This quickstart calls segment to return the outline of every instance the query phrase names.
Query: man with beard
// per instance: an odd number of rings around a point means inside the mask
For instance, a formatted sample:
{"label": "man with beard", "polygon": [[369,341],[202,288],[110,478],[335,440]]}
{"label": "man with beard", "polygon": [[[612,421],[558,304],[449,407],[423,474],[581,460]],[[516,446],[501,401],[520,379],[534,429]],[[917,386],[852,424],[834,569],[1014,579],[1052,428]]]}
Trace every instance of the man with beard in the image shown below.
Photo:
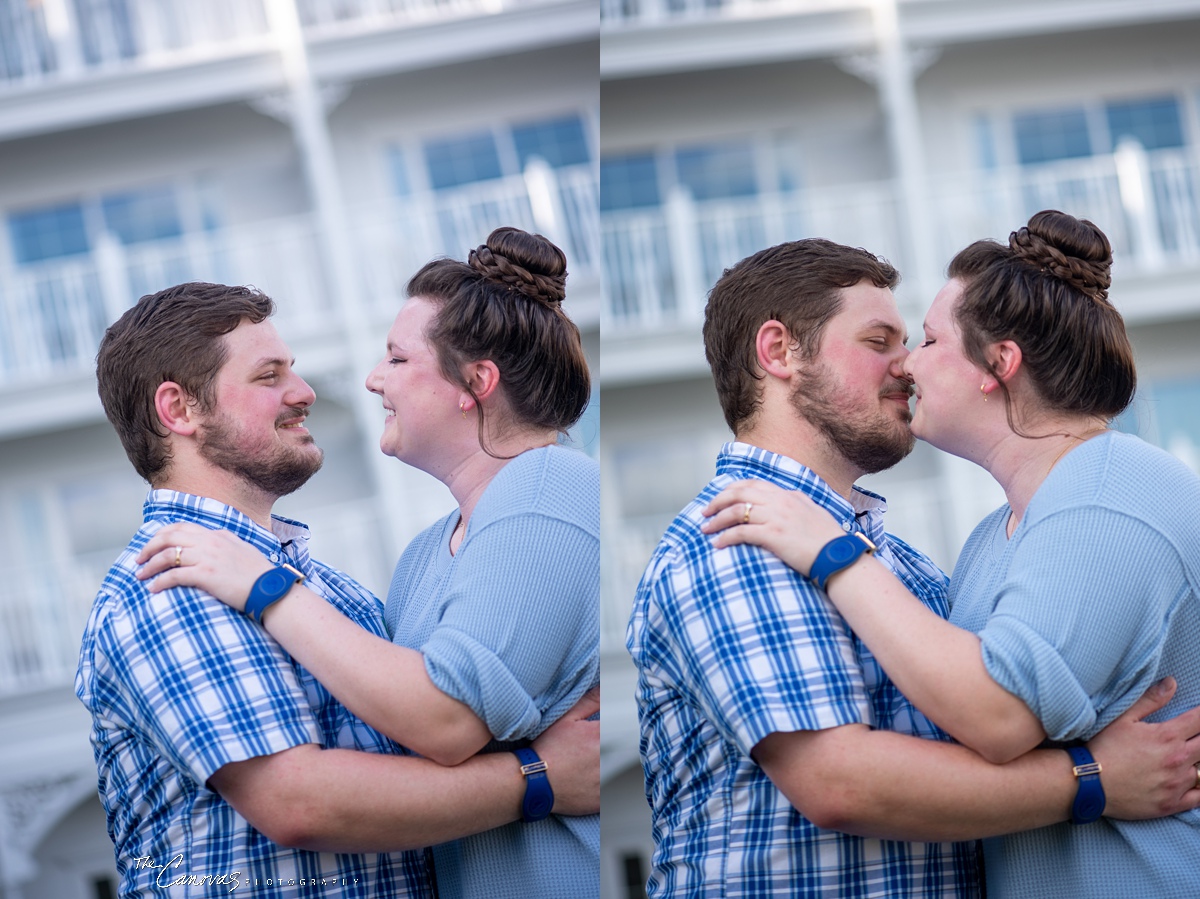
{"label": "man with beard", "polygon": [[[846,534],[820,574],[827,578],[864,552],[874,552],[921,599],[945,617],[945,576],[928,558],[883,530],[884,500],[853,485],[860,476],[892,467],[912,450],[904,325],[891,292],[899,279],[894,267],[863,250],[812,238],[763,250],[727,270],[709,294],[703,336],[720,403],[735,440],[720,449],[716,476],[674,520],[650,561],[635,598],[626,644],[639,671],[640,746],[656,844],[647,892],[651,897],[978,896],[977,844],[960,841],[1069,820],[1077,783],[1066,751],[1038,750],[1005,766],[992,765],[948,738],[907,701],[829,603],[821,588],[766,551],[747,544],[716,550],[702,527],[708,502],[735,479],[758,479],[804,492],[839,518]],[[1168,814],[1196,779],[1188,761],[1174,760],[1173,786],[1156,803],[1137,805],[1158,787],[1123,781],[1158,767],[1160,758],[1136,755],[1158,740],[1181,749],[1198,722],[1193,712],[1160,726],[1138,721],[1174,692],[1168,687],[1148,696],[1089,745],[1103,765],[1109,815],[1133,818]],[[754,506],[745,504],[743,521],[753,521]]]}
{"label": "man with beard", "polygon": [[[184,521],[230,530],[280,566],[258,581],[251,596],[265,603],[301,579],[343,613],[386,640],[379,601],[347,576],[310,558],[306,526],[270,514],[275,500],[303,485],[322,465],[322,453],[303,424],[316,395],[293,370],[291,352],[270,323],[273,301],[249,288],[189,282],[143,298],[107,330],[97,358],[98,389],[104,408],[137,472],[151,484],[143,525],[104,579],[84,634],[75,691],[91,713],[100,792],[121,875],[120,896],[217,895],[245,886],[256,897],[427,897],[431,888],[422,855],[408,850],[487,830],[519,819],[526,787],[520,764],[509,752],[480,756],[452,769],[399,753],[400,748],[354,716],[246,616],[190,587],[151,593],[135,574],[138,551],[166,523]],[[598,807],[598,723],[582,721],[596,706],[582,704],[533,745],[548,766],[558,813],[594,813]]]}

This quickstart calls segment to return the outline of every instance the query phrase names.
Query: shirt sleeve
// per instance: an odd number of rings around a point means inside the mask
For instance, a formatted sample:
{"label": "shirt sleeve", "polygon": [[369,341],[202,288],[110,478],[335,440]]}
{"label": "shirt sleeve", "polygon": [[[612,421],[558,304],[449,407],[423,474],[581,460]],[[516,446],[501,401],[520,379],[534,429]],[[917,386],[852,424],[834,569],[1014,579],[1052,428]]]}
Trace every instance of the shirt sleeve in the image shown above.
{"label": "shirt sleeve", "polygon": [[873,723],[862,670],[848,626],[823,594],[775,556],[756,547],[740,545],[700,554],[690,561],[674,560],[656,582],[652,625],[666,640],[660,660],[723,736],[747,756],[758,742],[771,733],[826,729],[852,723]]}
{"label": "shirt sleeve", "polygon": [[441,691],[471,707],[498,740],[533,738],[569,709],[599,678],[598,645],[599,541],[595,535],[574,524],[540,513],[527,511],[490,522],[461,546],[443,601],[440,621],[421,649],[430,678]]}
{"label": "shirt sleeve", "polygon": [[1179,555],[1161,534],[1138,519],[1112,510],[1095,507],[1065,510],[1034,524],[1013,549],[1009,573],[998,594],[995,608],[980,634],[984,664],[993,680],[1024,701],[1039,719],[1051,740],[1088,739],[1130,706],[1153,683],[1160,660],[1165,630],[1175,606],[1187,592]]}
{"label": "shirt sleeve", "polygon": [[298,745],[323,742],[307,697],[286,654],[266,633],[241,614],[194,589],[171,589],[155,595],[131,586],[131,595],[118,600],[97,634],[97,657],[104,660],[104,679],[115,695],[110,706],[126,710],[128,727],[141,733],[171,764],[202,784],[227,763],[273,754]]}

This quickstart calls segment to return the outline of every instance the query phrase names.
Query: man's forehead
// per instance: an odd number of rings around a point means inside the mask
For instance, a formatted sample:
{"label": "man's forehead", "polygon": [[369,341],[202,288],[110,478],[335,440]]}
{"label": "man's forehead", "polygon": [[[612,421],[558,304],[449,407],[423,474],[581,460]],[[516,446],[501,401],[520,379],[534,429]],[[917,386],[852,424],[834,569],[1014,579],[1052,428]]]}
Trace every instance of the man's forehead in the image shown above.
{"label": "man's forehead", "polygon": [[236,328],[223,336],[227,351],[227,364],[235,362],[239,365],[254,366],[267,362],[291,362],[294,358],[291,350],[280,336],[270,320],[265,320],[255,323],[244,319]]}
{"label": "man's forehead", "polygon": [[842,307],[834,319],[841,319],[841,324],[854,330],[883,330],[902,337],[906,336],[907,328],[904,320],[900,313],[891,290],[885,287],[876,287],[867,280],[841,290]]}

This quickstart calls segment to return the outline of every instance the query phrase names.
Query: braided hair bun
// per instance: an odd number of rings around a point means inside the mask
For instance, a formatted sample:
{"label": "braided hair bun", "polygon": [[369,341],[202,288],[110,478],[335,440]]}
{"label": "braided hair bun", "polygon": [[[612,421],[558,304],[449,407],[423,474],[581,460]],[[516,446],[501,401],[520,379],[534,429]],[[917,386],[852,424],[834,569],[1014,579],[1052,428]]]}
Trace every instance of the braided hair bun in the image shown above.
{"label": "braided hair bun", "polygon": [[1056,210],[1045,210],[1034,215],[1027,225],[1010,234],[1009,246],[1015,257],[1056,278],[1095,301],[1106,302],[1111,281],[1112,250],[1104,233],[1090,221],[1076,218]]}
{"label": "braided hair bun", "polygon": [[529,233],[513,227],[501,227],[490,233],[486,244],[469,252],[467,264],[487,280],[554,309],[559,309],[565,296],[566,258],[564,252],[542,235]]}
{"label": "braided hair bun", "polygon": [[485,424],[485,409],[480,405],[479,422],[480,446],[488,453],[490,436],[512,427],[566,433],[584,412],[590,397],[590,371],[578,328],[562,308],[567,274],[565,253],[545,237],[509,226],[495,229],[484,244],[469,252],[466,262],[446,258],[434,259],[408,281],[407,294],[431,302],[438,308],[424,335],[437,354],[444,378],[474,396],[472,383],[462,374],[468,364],[486,359],[494,363],[500,375],[500,400],[490,404],[496,424]]}
{"label": "braided hair bun", "polygon": [[[991,240],[977,241],[960,251],[949,264],[948,275],[963,284],[963,294],[955,310],[965,355],[983,371],[995,373],[995,361],[988,351],[999,341],[1013,341],[1022,349],[1022,366],[1042,410],[1112,419],[1127,407],[1137,386],[1133,352],[1119,311],[1108,301],[1112,260],[1111,243],[1095,223],[1055,210],[1044,210],[1033,215],[1026,225],[1011,233],[1007,246]],[[1016,433],[1024,433],[1012,403],[1008,401],[1009,423]]]}

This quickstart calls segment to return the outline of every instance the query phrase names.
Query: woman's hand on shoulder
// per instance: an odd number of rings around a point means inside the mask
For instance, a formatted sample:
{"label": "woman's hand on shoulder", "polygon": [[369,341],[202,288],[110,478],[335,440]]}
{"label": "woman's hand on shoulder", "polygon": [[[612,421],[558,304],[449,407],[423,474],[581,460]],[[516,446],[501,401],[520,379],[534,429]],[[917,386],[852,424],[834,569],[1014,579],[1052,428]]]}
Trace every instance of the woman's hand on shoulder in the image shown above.
{"label": "woman's hand on shoulder", "polygon": [[257,548],[228,531],[209,529],[193,523],[173,523],[165,526],[154,534],[141,551],[136,560],[141,566],[136,573],[140,580],[150,580],[148,590],[156,593],[177,586],[192,586],[203,590],[235,609],[241,611],[257,578],[274,567]]}
{"label": "woman's hand on shoulder", "polygon": [[770,551],[795,570],[806,577],[821,549],[828,541],[845,534],[832,515],[799,490],[788,490],[759,480],[741,480],[726,488],[712,500],[702,513],[707,517],[701,529],[712,536],[715,547],[721,548],[737,544],[752,544]]}

